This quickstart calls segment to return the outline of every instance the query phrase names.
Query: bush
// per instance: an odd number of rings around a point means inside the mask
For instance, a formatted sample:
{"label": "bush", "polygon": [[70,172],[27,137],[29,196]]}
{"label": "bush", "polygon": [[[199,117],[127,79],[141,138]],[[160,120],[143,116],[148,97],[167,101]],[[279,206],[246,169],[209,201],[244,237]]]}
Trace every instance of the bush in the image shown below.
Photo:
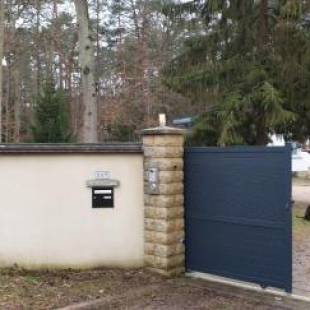
{"label": "bush", "polygon": [[69,114],[67,100],[65,95],[63,91],[57,89],[52,85],[47,85],[44,89],[42,93],[38,96],[34,110],[34,123],[31,129],[32,129],[33,142],[38,143],[65,143],[71,141],[71,137],[69,121]]}

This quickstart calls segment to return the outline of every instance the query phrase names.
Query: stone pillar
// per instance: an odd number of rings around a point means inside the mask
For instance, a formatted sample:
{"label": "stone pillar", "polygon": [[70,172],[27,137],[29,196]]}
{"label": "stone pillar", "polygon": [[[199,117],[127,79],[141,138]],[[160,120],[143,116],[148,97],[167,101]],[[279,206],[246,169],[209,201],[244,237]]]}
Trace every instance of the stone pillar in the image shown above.
{"label": "stone pillar", "polygon": [[144,200],[145,210],[145,266],[152,270],[168,276],[176,275],[185,271],[184,227],[183,165],[184,147],[184,131],[180,129],[172,128],[166,126],[144,130],[143,133],[145,195]]}

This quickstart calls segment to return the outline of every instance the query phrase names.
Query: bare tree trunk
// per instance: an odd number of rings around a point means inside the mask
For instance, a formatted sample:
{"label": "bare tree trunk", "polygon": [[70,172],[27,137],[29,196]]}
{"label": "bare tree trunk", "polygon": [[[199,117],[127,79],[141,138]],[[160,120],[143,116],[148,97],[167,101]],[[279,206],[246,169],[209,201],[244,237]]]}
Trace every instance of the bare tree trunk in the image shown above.
{"label": "bare tree trunk", "polygon": [[97,107],[95,78],[94,77],[95,61],[93,41],[89,17],[88,10],[88,5],[86,0],[74,0],[75,7],[77,15],[79,40],[79,61],[81,76],[82,108],[83,113],[82,120],[82,124],[79,136],[79,142],[90,143],[94,143],[98,142],[97,125]]}
{"label": "bare tree trunk", "polygon": [[20,76],[19,68],[15,65],[14,69],[13,70],[14,81],[15,89],[14,96],[15,94],[14,109],[14,142],[19,144],[20,140],[21,118],[21,105]]}
{"label": "bare tree trunk", "polygon": [[142,15],[142,24],[140,40],[139,46],[140,46],[142,73],[141,79],[142,83],[142,95],[145,112],[145,124],[147,127],[151,126],[152,105],[151,104],[150,80],[150,61],[148,47],[147,40],[149,29],[149,9],[145,3],[141,13]]}
{"label": "bare tree trunk", "polygon": [[[7,8],[7,13],[8,15],[7,20],[10,24],[9,40],[8,49],[9,54],[7,63],[8,77],[12,76],[8,81],[7,91],[9,98],[9,106],[10,116],[7,112],[7,118],[10,122],[10,138],[9,142],[20,143],[21,123],[21,110],[22,94],[21,71],[23,66],[22,63],[22,59],[21,55],[23,54],[21,43],[16,31],[16,23],[19,17],[21,12],[19,10],[18,14],[13,14],[12,10],[13,6],[12,5]],[[6,123],[9,124],[8,120]],[[13,57],[10,55],[14,55]]]}
{"label": "bare tree trunk", "polygon": [[4,32],[5,22],[4,9],[5,11],[4,5],[4,1],[0,1],[0,143],[2,143],[2,108],[3,88],[2,81],[3,83],[2,75],[3,77],[2,62],[4,54]]}
{"label": "bare tree trunk", "polygon": [[35,40],[36,49],[35,55],[36,61],[36,67],[37,65],[36,72],[36,96],[40,93],[41,87],[41,83],[42,77],[41,73],[42,67],[40,56],[40,20],[41,6],[41,2],[40,0],[36,0],[36,42]]}
{"label": "bare tree trunk", "polygon": [[10,54],[7,58],[7,68],[5,76],[7,81],[6,93],[5,108],[5,142],[8,143],[10,142],[11,120],[11,108],[10,106],[12,94],[11,88],[12,80],[11,74],[12,72],[12,67],[11,56]]}
{"label": "bare tree trunk", "polygon": [[262,50],[266,50],[268,41],[268,30],[269,32],[268,25],[268,0],[261,0],[260,7],[260,28],[258,34],[258,39],[259,45]]}

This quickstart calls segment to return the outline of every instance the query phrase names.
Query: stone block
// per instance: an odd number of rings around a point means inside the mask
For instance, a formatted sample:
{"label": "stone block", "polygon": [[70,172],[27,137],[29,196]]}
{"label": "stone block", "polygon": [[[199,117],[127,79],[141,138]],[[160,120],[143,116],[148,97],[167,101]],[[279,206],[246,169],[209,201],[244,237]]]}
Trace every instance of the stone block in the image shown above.
{"label": "stone block", "polygon": [[183,171],[160,171],[159,174],[159,182],[162,183],[176,183],[178,182],[183,183],[184,175]]}
{"label": "stone block", "polygon": [[[181,182],[177,183],[173,183],[159,184],[159,187],[158,194],[163,195],[176,195],[183,194],[184,188],[183,183],[179,183]],[[147,194],[152,194],[150,191],[148,182],[145,181],[144,184],[144,192]]]}
{"label": "stone block", "polygon": [[181,255],[177,255],[168,257],[163,257],[152,255],[145,255],[144,260],[147,267],[157,268],[166,270],[173,269],[181,267],[183,267],[185,263],[185,259],[184,254],[179,254]]}
{"label": "stone block", "polygon": [[170,277],[174,277],[179,276],[185,273],[185,267],[183,266],[181,267],[170,268],[166,270],[165,269],[161,269],[149,267],[148,269],[152,272],[157,273],[163,276]]}
{"label": "stone block", "polygon": [[184,230],[184,219],[177,219],[165,220],[151,219],[145,218],[145,229],[147,230],[160,232],[164,232],[168,233],[177,231]]}
{"label": "stone block", "polygon": [[143,136],[143,145],[148,146],[183,146],[184,142],[184,137],[181,135],[163,135],[159,136],[153,135]]}
{"label": "stone block", "polygon": [[183,207],[184,202],[184,198],[183,194],[178,194],[176,195],[145,195],[144,202],[145,200],[145,205],[151,206],[164,208]]}
{"label": "stone block", "polygon": [[179,182],[177,183],[159,184],[159,193],[164,195],[168,195],[183,194],[184,190],[184,184]]}
{"label": "stone block", "polygon": [[160,171],[183,171],[183,165],[184,167],[183,158],[146,158],[144,162],[144,168],[145,170],[150,168],[157,167],[158,167]]}
{"label": "stone block", "polygon": [[149,230],[145,231],[145,242],[150,243],[154,243],[166,245],[183,242],[185,238],[185,235],[184,230],[182,230],[166,233],[164,232],[148,231]]}
{"label": "stone block", "polygon": [[184,244],[181,242],[173,244],[167,245],[158,244],[154,243],[145,243],[145,254],[149,255],[153,255],[163,257],[168,257],[177,255],[184,254],[185,251]]}
{"label": "stone block", "polygon": [[153,147],[145,146],[144,149],[144,155],[147,159],[148,157],[163,158],[179,158],[183,156],[184,151],[183,147],[173,146],[161,146]]}
{"label": "stone block", "polygon": [[183,218],[184,216],[184,209],[183,207],[165,208],[153,207],[149,206],[145,206],[145,212],[144,210],[145,215],[145,218],[156,219],[163,219],[167,220],[170,219]]}
{"label": "stone block", "polygon": [[[183,182],[184,176],[184,175],[183,171],[159,171],[159,182],[162,183],[170,183]],[[147,181],[148,181],[148,170],[144,171],[144,180]]]}

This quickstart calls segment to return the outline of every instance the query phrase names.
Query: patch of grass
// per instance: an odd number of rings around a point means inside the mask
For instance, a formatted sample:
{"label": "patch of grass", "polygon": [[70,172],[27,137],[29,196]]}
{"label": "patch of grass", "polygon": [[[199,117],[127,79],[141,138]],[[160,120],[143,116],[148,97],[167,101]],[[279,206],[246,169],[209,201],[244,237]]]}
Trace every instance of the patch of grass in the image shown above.
{"label": "patch of grass", "polygon": [[36,277],[32,276],[26,276],[25,278],[24,276],[24,281],[28,284],[34,285],[38,285],[41,281]]}
{"label": "patch of grass", "polygon": [[294,235],[298,238],[302,238],[306,237],[310,238],[310,222],[303,219],[307,205],[305,204],[299,203],[295,203],[292,214],[293,218],[292,220],[293,224],[293,229]]}

